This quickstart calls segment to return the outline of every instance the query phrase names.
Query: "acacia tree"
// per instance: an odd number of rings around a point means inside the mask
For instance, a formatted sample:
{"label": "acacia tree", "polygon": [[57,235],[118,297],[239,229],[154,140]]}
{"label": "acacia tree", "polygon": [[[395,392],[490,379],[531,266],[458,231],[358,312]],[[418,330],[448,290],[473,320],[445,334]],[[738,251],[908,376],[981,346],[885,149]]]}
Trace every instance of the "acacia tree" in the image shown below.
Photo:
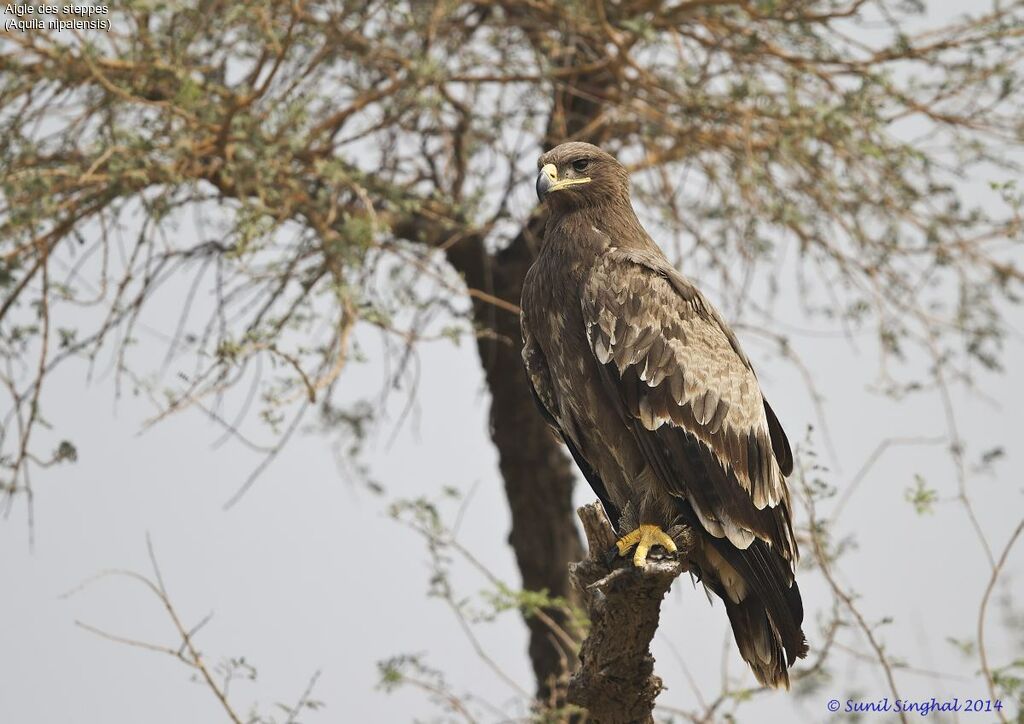
{"label": "acacia tree", "polygon": [[[144,386],[129,356],[139,314],[160,285],[176,275],[213,276],[217,312],[196,330],[189,320],[191,294],[170,348],[195,354],[195,373],[157,389],[167,414],[199,405],[235,385],[250,383],[263,360],[259,414],[280,437],[270,460],[313,405],[334,422],[359,430],[371,410],[333,407],[357,323],[376,326],[395,342],[397,376],[415,343],[435,335],[473,335],[491,396],[491,431],[512,517],[510,536],[525,591],[546,592],[543,602],[524,606],[539,700],[560,707],[580,632],[570,612],[577,599],[566,564],[584,557],[572,510],[573,468],[534,410],[519,358],[517,299],[543,223],[529,196],[539,151],[568,139],[593,141],[620,157],[633,173],[635,198],[643,214],[695,276],[716,284],[737,326],[772,342],[779,354],[799,365],[788,331],[770,312],[780,289],[798,284],[805,310],[845,328],[872,329],[880,342],[879,386],[893,396],[932,391],[944,399],[957,496],[997,578],[1006,555],[986,538],[969,499],[964,445],[948,390],[982,368],[999,368],[1005,310],[1018,299],[1023,274],[1011,257],[1023,223],[1013,177],[1021,141],[1022,3],[1003,3],[945,23],[929,23],[921,5],[887,0],[530,2],[221,2],[125,2],[112,9],[110,32],[4,31],[0,48],[0,232],[0,352],[10,404],[1,437],[5,503],[23,499],[31,513],[34,469],[76,457],[72,440],[47,449],[38,444],[47,375],[65,360],[115,349],[118,374]],[[814,515],[802,535],[837,598],[832,626],[851,621],[874,643],[874,634],[828,571],[835,552]],[[993,181],[990,202],[971,206],[963,195],[965,178]],[[100,325],[81,330],[65,322],[75,305],[102,309]],[[992,690],[1014,679],[982,659],[983,674]],[[812,508],[822,493],[808,482],[805,503]],[[193,218],[201,219],[201,235],[179,232]],[[892,674],[881,646],[874,646],[881,666]]]}

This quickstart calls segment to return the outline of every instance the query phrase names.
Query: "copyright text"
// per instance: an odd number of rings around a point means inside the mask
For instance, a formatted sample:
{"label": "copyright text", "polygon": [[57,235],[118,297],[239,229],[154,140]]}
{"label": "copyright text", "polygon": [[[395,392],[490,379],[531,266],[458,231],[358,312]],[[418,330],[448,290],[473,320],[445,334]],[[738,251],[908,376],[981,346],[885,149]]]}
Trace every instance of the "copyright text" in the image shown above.
{"label": "copyright text", "polygon": [[830,699],[827,704],[827,708],[830,712],[857,713],[914,713],[924,717],[937,712],[989,713],[1002,711],[1002,701],[985,698],[938,698],[934,696],[926,699],[890,699],[886,697],[878,699],[847,699],[843,701],[836,699]]}

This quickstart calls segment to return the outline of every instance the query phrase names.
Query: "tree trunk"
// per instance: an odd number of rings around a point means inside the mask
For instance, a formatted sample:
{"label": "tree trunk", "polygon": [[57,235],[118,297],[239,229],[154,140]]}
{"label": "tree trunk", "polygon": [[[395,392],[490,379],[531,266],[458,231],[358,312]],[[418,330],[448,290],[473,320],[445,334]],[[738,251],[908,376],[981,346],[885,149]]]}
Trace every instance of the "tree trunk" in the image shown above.
{"label": "tree trunk", "polygon": [[[475,319],[489,334],[478,336],[478,350],[492,399],[490,414],[490,435],[498,451],[500,468],[511,513],[509,542],[514,550],[524,589],[535,591],[546,590],[552,596],[576,599],[568,572],[568,562],[582,557],[583,549],[573,516],[572,494],[575,475],[569,459],[536,409],[521,358],[521,335],[518,315],[479,300],[474,300]],[[470,236],[448,250],[448,260],[463,275],[468,285],[518,305],[525,275],[534,257],[528,238],[534,230],[527,228],[504,250],[492,256],[487,253],[482,240]],[[526,620],[530,633],[529,654],[538,685],[538,699],[557,705],[567,677],[576,665],[575,652],[566,650],[543,622],[532,616]],[[568,630],[569,623],[559,610],[548,611],[558,625]]]}
{"label": "tree trunk", "polygon": [[[478,350],[492,399],[489,431],[497,449],[512,520],[509,542],[514,549],[524,588],[576,601],[580,600],[569,576],[569,563],[582,557],[583,549],[573,515],[572,496],[575,467],[535,407],[521,358],[521,330],[518,316],[474,297],[474,319],[487,334],[478,336]],[[525,276],[535,256],[543,230],[543,219],[535,216],[505,249],[489,255],[482,238],[470,234],[446,251],[449,262],[463,275],[467,285],[518,305]],[[600,143],[609,128],[598,119],[609,95],[614,93],[618,82],[603,67],[592,71],[566,76],[554,88],[544,142],[545,150],[567,140],[583,140]],[[530,631],[529,653],[537,681],[537,699],[551,706],[561,706],[569,676],[576,667],[576,652],[566,650],[543,621],[528,617],[526,621]],[[568,66],[592,64],[598,60],[594,46],[583,38],[575,39],[569,48],[550,47],[551,39],[514,5],[504,8],[513,22],[525,18],[523,28],[539,53],[560,55]],[[556,609],[548,614],[574,638],[580,633],[568,629],[566,617]]]}

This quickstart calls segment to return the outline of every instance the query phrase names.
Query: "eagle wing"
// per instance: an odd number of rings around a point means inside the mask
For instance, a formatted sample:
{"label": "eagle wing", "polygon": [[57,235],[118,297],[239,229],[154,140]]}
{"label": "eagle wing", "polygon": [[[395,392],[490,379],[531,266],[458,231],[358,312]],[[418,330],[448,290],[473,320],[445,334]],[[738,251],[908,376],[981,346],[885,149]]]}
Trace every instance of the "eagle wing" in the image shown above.
{"label": "eagle wing", "polygon": [[560,422],[559,404],[555,387],[552,383],[550,370],[543,352],[528,325],[526,315],[521,313],[520,319],[523,341],[522,356],[527,377],[534,400],[544,419],[558,434],[565,444],[577,465],[605,508],[610,520],[618,521],[620,512],[611,499],[604,482],[580,450],[579,443],[572,429],[566,429]]}
{"label": "eagle wing", "polygon": [[790,517],[790,500],[784,477],[792,470],[792,456],[786,436],[763,396],[750,364],[728,326],[697,289],[656,252],[611,248],[596,262],[585,285],[582,305],[587,337],[601,368],[602,381],[626,426],[633,428],[647,463],[670,494],[688,501],[703,528],[717,539],[725,538],[735,547],[745,551],[758,539],[794,566],[797,554]]}

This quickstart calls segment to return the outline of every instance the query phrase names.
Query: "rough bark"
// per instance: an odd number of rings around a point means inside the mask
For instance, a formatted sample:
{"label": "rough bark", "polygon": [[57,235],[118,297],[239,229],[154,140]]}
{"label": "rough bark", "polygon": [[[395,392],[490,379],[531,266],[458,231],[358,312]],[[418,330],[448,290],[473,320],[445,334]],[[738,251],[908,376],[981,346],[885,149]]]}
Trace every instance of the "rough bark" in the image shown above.
{"label": "rough bark", "polygon": [[[583,549],[573,516],[572,495],[575,477],[573,464],[536,409],[521,360],[521,335],[518,315],[478,297],[472,297],[474,320],[480,330],[476,344],[491,397],[490,434],[496,448],[511,515],[509,542],[515,554],[524,590],[541,591],[576,602],[579,595],[569,579],[568,564],[582,557]],[[398,237],[446,249],[446,259],[463,277],[467,286],[518,306],[525,276],[536,255],[544,219],[535,215],[505,248],[491,253],[481,235],[467,230],[446,209],[435,213],[387,220]],[[594,69],[564,76],[552,89],[552,103],[541,151],[569,139],[601,142],[610,131],[600,112],[617,86],[616,78],[599,62],[599,45],[579,36],[565,48],[554,42],[543,25],[519,5],[511,4],[505,8],[511,22],[519,24],[539,53],[558,58],[565,69],[581,63]],[[528,616],[530,661],[537,680],[537,698],[546,705],[560,707],[568,676],[576,666],[576,654],[561,643],[544,621]],[[548,616],[572,637],[580,638],[561,609],[548,609]]]}
{"label": "rough bark", "polygon": [[671,531],[679,549],[677,554],[661,557],[649,556],[647,565],[641,569],[634,566],[630,558],[609,557],[615,542],[614,532],[600,504],[596,502],[580,508],[578,512],[587,536],[589,551],[588,558],[570,566],[571,574],[576,584],[585,595],[585,605],[591,621],[590,631],[581,648],[579,667],[569,683],[568,702],[587,708],[590,721],[606,724],[623,724],[637,722],[653,722],[652,712],[658,695],[663,688],[661,679],[654,674],[654,659],[650,652],[650,643],[659,624],[661,602],[675,579],[686,570],[687,553],[697,542],[691,531],[684,527]]}
{"label": "rough bark", "polygon": [[[568,577],[567,562],[581,558],[584,550],[573,518],[572,493],[575,475],[569,459],[536,410],[521,359],[521,336],[518,316],[484,301],[474,300],[475,321],[489,333],[478,336],[478,351],[492,398],[490,414],[490,435],[498,451],[500,468],[511,513],[509,542],[515,553],[524,588],[533,591],[547,590],[550,595],[573,599],[576,595]],[[487,253],[482,240],[471,236],[448,250],[448,260],[465,278],[467,285],[518,305],[525,275],[534,257],[529,238],[534,230],[528,227],[505,249],[493,255]],[[562,646],[546,624],[535,617],[525,619],[530,631],[529,654],[538,685],[538,699],[558,705],[558,693],[565,688],[557,685],[575,666],[575,654]],[[562,610],[552,609],[547,612],[561,628],[570,629]]]}
{"label": "rough bark", "polygon": [[[524,588],[576,601],[577,593],[568,576],[568,564],[582,557],[584,551],[573,517],[572,494],[575,477],[573,464],[536,409],[521,360],[521,335],[518,317],[486,301],[474,298],[474,320],[487,334],[478,335],[478,350],[491,396],[490,433],[499,455],[500,468],[511,513],[509,542],[514,551]],[[535,215],[507,247],[495,253],[488,253],[483,239],[470,234],[447,250],[447,259],[462,274],[468,286],[518,305],[525,276],[537,252],[544,219]],[[555,87],[544,143],[546,149],[570,138],[600,142],[604,127],[593,123],[605,101],[599,91],[614,88],[614,81],[604,69],[568,77]],[[525,619],[530,632],[529,653],[537,682],[537,699],[551,706],[561,706],[567,677],[576,668],[575,652],[566,649],[552,633],[549,626],[535,617]],[[585,42],[577,41],[568,63],[596,60],[594,52]],[[531,25],[525,29],[538,50],[550,53],[549,39]],[[547,613],[572,636],[577,636],[562,610],[552,609]],[[515,7],[509,10],[512,18],[520,17]]]}
{"label": "rough bark", "polygon": [[[582,557],[583,550],[573,517],[572,494],[575,477],[574,466],[535,408],[521,359],[521,335],[518,317],[474,297],[474,319],[488,334],[478,336],[478,350],[491,396],[490,432],[498,454],[512,521],[508,540],[514,551],[525,590],[547,590],[549,594],[577,602],[577,593],[568,576],[568,564]],[[536,255],[544,218],[534,217],[506,248],[489,254],[482,238],[468,236],[447,250],[448,261],[463,275],[467,285],[518,305],[525,276]],[[614,80],[604,68],[567,77],[553,89],[553,100],[543,146],[549,148],[571,138],[599,143],[607,127],[595,123],[605,102],[603,93],[615,87]],[[537,699],[550,706],[561,706],[568,674],[576,667],[575,652],[566,649],[552,633],[548,625],[532,616],[525,619],[530,632],[529,653],[537,682]],[[587,43],[577,39],[567,64],[596,60],[595,53]],[[528,23],[524,29],[539,52],[554,52],[546,35]],[[577,636],[563,612],[553,608],[548,614],[573,637]],[[507,9],[512,19],[522,19],[518,7]]]}

